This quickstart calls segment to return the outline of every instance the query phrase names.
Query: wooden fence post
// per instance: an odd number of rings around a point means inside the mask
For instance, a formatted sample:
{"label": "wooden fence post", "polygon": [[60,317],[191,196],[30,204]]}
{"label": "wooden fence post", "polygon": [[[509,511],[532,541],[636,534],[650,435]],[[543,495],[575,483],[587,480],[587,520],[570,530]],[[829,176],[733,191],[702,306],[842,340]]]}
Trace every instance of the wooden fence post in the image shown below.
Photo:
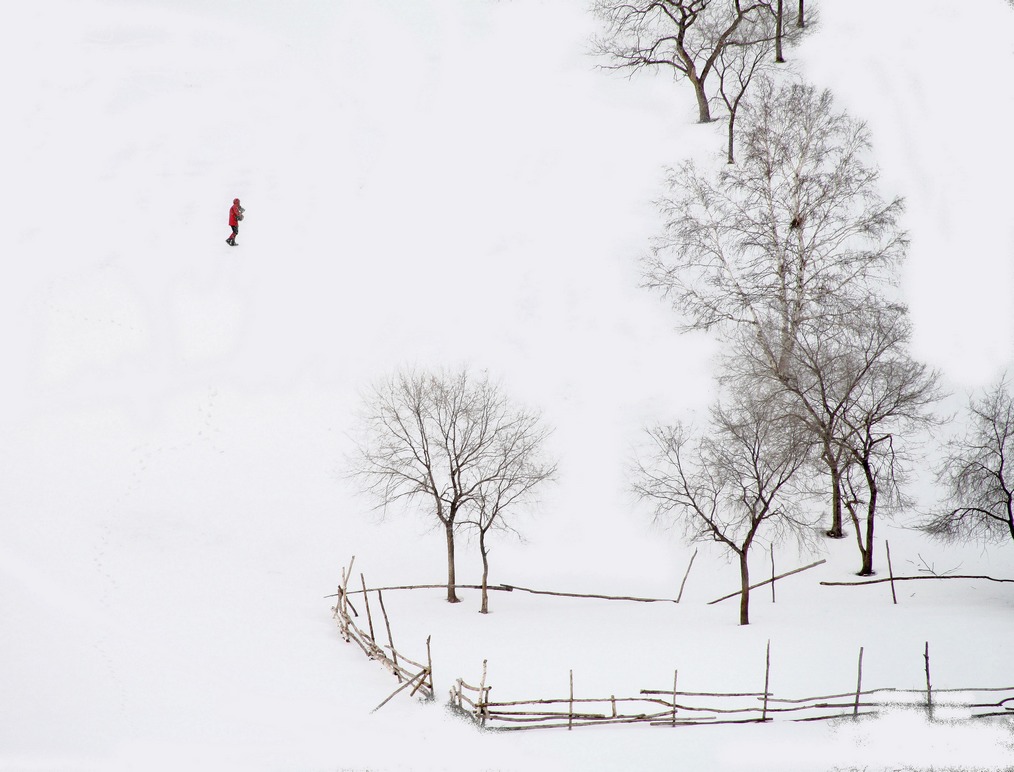
{"label": "wooden fence post", "polygon": [[476,708],[480,722],[480,726],[485,726],[486,720],[486,715],[488,712],[488,706],[484,705],[485,685],[487,674],[487,659],[483,660],[482,674],[479,687]]}
{"label": "wooden fence post", "polygon": [[762,717],[761,721],[764,722],[767,720],[767,714],[769,691],[770,657],[770,638],[767,642],[766,653],[765,682],[764,689],[763,702]]}
{"label": "wooden fence post", "polygon": [[351,558],[347,571],[343,569],[342,598],[342,612],[347,614],[347,607],[348,603],[347,599],[348,591],[347,586],[351,576],[355,560],[354,554]]}
{"label": "wooden fence post", "polygon": [[392,660],[395,667],[395,674],[399,681],[401,681],[401,676],[398,664],[397,653],[393,641],[389,619],[383,600],[382,591],[378,589],[378,595],[379,601],[384,618],[392,656]]}
{"label": "wooden fence post", "polygon": [[933,709],[932,694],[930,672],[930,660],[928,643],[926,641],[924,653],[925,664],[926,682],[927,708],[928,717],[931,722],[933,719]]}
{"label": "wooden fence post", "polygon": [[672,717],[671,721],[673,727],[676,725],[676,711],[677,687],[678,669],[674,671],[673,692],[672,697],[673,701],[672,708]]}
{"label": "wooden fence post", "polygon": [[862,678],[863,656],[864,651],[863,647],[860,647],[858,662],[858,669],[856,693],[854,706],[853,717],[857,719],[859,709],[861,692]]}
{"label": "wooden fence post", "polygon": [[429,683],[431,694],[434,698],[436,694],[434,684],[432,668],[431,648],[430,646],[431,636],[428,635],[426,640],[427,652],[427,668],[429,676]]}
{"label": "wooden fence post", "polygon": [[897,606],[897,600],[894,576],[889,545],[889,541],[885,540],[886,553],[887,557],[889,572],[891,590],[892,594],[893,604]]}
{"label": "wooden fence post", "polygon": [[771,574],[771,597],[772,603],[776,603],[775,576],[775,563],[773,553],[773,545],[771,545],[770,550]]}
{"label": "wooden fence post", "polygon": [[365,580],[363,574],[360,573],[363,590],[364,598],[369,626],[371,640],[375,645],[375,635],[371,612],[368,599],[368,593],[366,590]]}
{"label": "wooden fence post", "polygon": [[573,679],[573,670],[571,669],[569,673],[570,693],[568,713],[568,731],[572,730],[573,720],[573,702],[574,698]]}

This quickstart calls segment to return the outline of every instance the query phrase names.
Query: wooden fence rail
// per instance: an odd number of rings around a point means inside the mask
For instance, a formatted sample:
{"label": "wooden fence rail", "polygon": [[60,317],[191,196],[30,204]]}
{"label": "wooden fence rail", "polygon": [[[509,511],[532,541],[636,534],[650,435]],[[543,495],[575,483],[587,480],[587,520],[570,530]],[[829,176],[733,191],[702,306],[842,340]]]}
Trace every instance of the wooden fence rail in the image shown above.
{"label": "wooden fence rail", "polygon": [[793,698],[776,696],[771,689],[770,643],[765,655],[764,690],[756,691],[679,691],[675,672],[672,689],[642,689],[636,697],[575,697],[572,670],[569,677],[570,691],[567,697],[493,701],[489,699],[490,686],[486,684],[487,664],[484,660],[480,687],[472,686],[459,679],[451,691],[451,705],[482,727],[502,731],[573,728],[580,726],[641,723],[656,727],[756,723],[775,721],[805,722],[863,717],[903,708],[924,710],[931,721],[938,716],[947,720],[976,719],[999,716],[1014,717],[1014,687],[935,688],[929,682],[929,645],[925,647],[927,679],[925,688],[911,689],[890,687],[866,689],[862,688],[862,649],[860,654],[856,690],[827,695]]}

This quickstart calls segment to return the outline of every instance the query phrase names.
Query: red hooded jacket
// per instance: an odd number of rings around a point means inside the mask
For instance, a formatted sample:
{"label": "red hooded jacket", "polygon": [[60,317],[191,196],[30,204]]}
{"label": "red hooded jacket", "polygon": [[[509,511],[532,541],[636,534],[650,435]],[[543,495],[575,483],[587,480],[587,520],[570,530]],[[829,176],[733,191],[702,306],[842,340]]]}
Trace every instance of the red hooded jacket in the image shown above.
{"label": "red hooded jacket", "polygon": [[241,219],[243,209],[240,205],[240,199],[234,199],[233,205],[230,209],[229,216],[229,225],[232,227],[237,227],[239,219]]}

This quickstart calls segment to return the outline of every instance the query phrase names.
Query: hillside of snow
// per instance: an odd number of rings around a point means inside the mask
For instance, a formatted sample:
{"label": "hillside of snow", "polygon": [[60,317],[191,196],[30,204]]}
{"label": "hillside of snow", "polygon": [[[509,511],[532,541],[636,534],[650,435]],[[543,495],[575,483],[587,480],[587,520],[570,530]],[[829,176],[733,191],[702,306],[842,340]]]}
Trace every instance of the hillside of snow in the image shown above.
{"label": "hillside of snow", "polygon": [[[494,595],[489,616],[479,616],[477,592],[451,607],[436,590],[388,596],[397,646],[417,656],[431,634],[438,701],[425,706],[405,697],[369,713],[397,684],[338,635],[329,601],[352,554],[370,585],[440,581],[445,575],[442,535],[408,512],[381,518],[344,476],[359,397],[370,383],[402,366],[488,369],[514,398],[544,411],[560,477],[520,524],[527,541],[494,543],[491,581],[563,591],[674,596],[693,549],[654,527],[626,484],[632,448],[645,424],[700,413],[712,397],[710,340],[676,333],[673,313],[639,285],[638,259],[661,226],[655,207],[669,166],[722,153],[722,125],[698,126],[691,91],[663,74],[624,78],[601,70],[588,50],[598,28],[582,0],[354,2],[246,0],[44,0],[6,9],[0,70],[8,117],[0,146],[0,250],[8,273],[0,286],[0,469],[0,769],[9,770],[671,770],[997,769],[1014,766],[1012,723],[932,724],[909,712],[874,722],[668,729],[637,727],[484,735],[442,709],[453,678],[477,679],[484,659],[499,698],[562,697],[570,669],[584,697],[669,686],[676,668],[685,687],[760,688],[765,642],[772,641],[773,689],[808,695],[854,687],[856,651],[865,646],[868,684],[920,688],[925,641],[933,650],[935,686],[1014,686],[1006,645],[1014,630],[1014,590],[985,582],[910,582],[893,606],[887,587],[827,588],[817,582],[851,580],[859,559],[852,539],[823,544],[818,557],[776,547],[779,570],[826,558],[824,566],[778,583],[778,603],[756,592],[751,626],[738,628],[732,607],[705,603],[737,587],[737,571],[718,551],[701,549],[679,607]],[[1013,88],[1014,12],[1006,1],[814,0],[820,27],[789,55],[791,69],[869,124],[885,196],[903,195],[911,247],[901,281],[915,328],[915,354],[941,370],[954,409],[1014,362]],[[903,517],[879,529],[905,574],[925,566],[1014,579],[1014,545],[950,547],[923,539]],[[226,246],[228,205],[238,196],[247,210],[236,248]],[[479,579],[478,549],[463,540],[458,556],[461,581]],[[912,493],[931,503],[930,475],[919,474]]]}

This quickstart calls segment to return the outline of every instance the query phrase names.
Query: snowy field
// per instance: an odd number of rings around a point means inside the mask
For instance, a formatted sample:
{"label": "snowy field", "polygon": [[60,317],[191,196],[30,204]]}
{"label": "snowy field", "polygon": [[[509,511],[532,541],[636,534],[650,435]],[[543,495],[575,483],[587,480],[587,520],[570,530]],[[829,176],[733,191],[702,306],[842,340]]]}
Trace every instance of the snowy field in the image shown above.
{"label": "snowy field", "polygon": [[[922,687],[924,643],[931,644],[934,687],[1013,686],[1014,586],[979,582],[907,582],[893,606],[888,587],[831,588],[817,582],[852,579],[859,560],[853,539],[826,543],[818,557],[776,548],[779,571],[826,557],[826,565],[778,583],[777,604],[757,590],[749,628],[738,628],[732,605],[705,603],[737,588],[738,572],[717,551],[701,548],[681,604],[636,605],[494,593],[489,616],[479,616],[476,591],[452,607],[435,590],[387,596],[397,647],[420,657],[431,634],[438,701],[425,705],[403,697],[369,713],[396,685],[386,672],[340,640],[328,600],[352,554],[371,585],[440,581],[445,574],[442,535],[411,515],[379,519],[343,477],[360,391],[400,365],[488,368],[515,398],[544,410],[560,477],[522,526],[528,541],[494,544],[491,581],[555,590],[673,597],[693,550],[652,527],[626,485],[632,447],[645,424],[705,410],[712,392],[709,341],[675,333],[672,312],[639,285],[637,260],[660,225],[654,205],[669,165],[722,152],[722,125],[698,126],[691,91],[664,75],[626,79],[598,70],[588,51],[597,26],[582,0],[290,0],[39,0],[5,8],[0,66],[6,118],[0,148],[0,248],[7,274],[0,286],[0,422],[0,770],[921,770],[1014,768],[1013,723],[929,724],[916,712],[859,722],[669,729],[642,726],[484,735],[443,709],[453,678],[477,681],[484,658],[497,699],[565,696],[571,668],[579,697],[668,688],[677,667],[684,689],[762,688],[765,642],[772,641],[772,691],[798,697],[854,689],[857,649],[864,646],[866,686]],[[1014,363],[1014,142],[1014,11],[1005,0],[811,0],[821,24],[788,65],[870,126],[886,196],[905,196],[911,248],[901,287],[913,313],[916,355],[941,369],[955,407]],[[881,528],[900,574],[922,566],[1014,579],[1014,546],[952,548],[922,539],[903,517]],[[236,249],[226,246],[228,204],[238,196],[247,210]],[[481,569],[476,545],[461,543],[459,579],[474,583]],[[912,488],[925,505],[935,495],[924,472]]]}

